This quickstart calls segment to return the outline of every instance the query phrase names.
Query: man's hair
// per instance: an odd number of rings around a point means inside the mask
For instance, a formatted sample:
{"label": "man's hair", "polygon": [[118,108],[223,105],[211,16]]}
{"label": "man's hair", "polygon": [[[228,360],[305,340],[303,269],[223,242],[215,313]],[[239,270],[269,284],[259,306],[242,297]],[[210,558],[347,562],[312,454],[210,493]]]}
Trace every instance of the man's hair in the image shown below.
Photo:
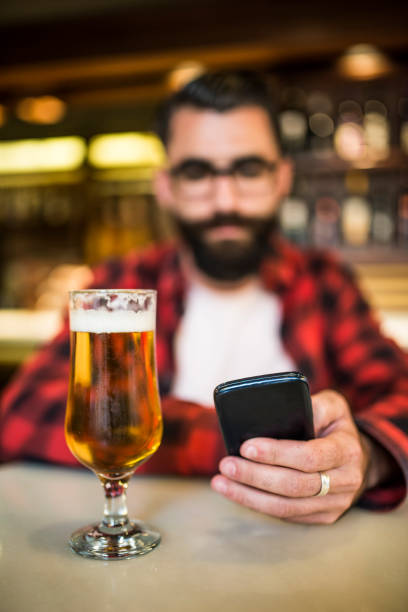
{"label": "man's hair", "polygon": [[220,113],[247,106],[257,106],[266,111],[279,147],[281,146],[276,107],[271,90],[266,79],[255,71],[244,70],[230,71],[207,72],[188,83],[165,100],[157,114],[155,130],[166,147],[170,137],[170,129],[171,119],[175,112],[184,107],[191,107],[202,110],[212,110]]}

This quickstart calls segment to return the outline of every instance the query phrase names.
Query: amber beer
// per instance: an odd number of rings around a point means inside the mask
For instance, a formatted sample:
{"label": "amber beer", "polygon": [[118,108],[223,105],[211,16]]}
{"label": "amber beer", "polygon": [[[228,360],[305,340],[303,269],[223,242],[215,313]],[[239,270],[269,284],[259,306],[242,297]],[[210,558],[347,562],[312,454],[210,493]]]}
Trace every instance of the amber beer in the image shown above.
{"label": "amber beer", "polygon": [[154,312],[138,308],[134,310],[113,310],[79,309],[70,311],[71,345],[71,368],[66,417],[66,440],[73,455],[82,463],[104,478],[118,479],[131,472],[155,452],[160,445],[162,434],[162,422],[156,374],[154,331],[155,325]]}

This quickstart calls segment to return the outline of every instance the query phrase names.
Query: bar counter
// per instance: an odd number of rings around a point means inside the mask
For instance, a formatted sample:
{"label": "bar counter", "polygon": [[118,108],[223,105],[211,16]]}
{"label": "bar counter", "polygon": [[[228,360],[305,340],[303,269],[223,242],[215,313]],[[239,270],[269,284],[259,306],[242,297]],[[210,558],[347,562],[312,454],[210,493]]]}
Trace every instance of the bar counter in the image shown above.
{"label": "bar counter", "polygon": [[291,524],[264,516],[230,502],[211,490],[207,479],[134,476],[129,485],[128,500],[130,515],[143,519],[162,533],[162,541],[159,547],[145,556],[134,559],[109,562],[85,559],[72,552],[67,543],[71,532],[102,517],[103,493],[96,477],[88,471],[33,464],[15,464],[0,466],[0,612],[131,612],[153,612],[161,610],[183,612],[217,611],[228,612],[254,611],[297,612],[407,612],[408,605],[408,503],[390,513],[374,513],[354,508],[332,526],[310,526]]}

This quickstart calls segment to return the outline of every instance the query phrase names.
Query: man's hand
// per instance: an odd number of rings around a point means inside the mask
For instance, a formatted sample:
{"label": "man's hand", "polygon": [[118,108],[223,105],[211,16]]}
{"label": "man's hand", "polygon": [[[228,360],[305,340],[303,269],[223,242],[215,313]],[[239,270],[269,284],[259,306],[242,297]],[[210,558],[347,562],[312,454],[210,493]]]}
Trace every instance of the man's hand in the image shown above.
{"label": "man's hand", "polygon": [[[254,438],[243,443],[240,450],[242,457],[224,457],[219,464],[221,474],[214,477],[211,482],[212,488],[234,501],[261,512],[293,522],[330,524],[334,522],[355,503],[365,488],[375,485],[388,474],[387,455],[379,450],[373,442],[359,432],[354,422],[347,402],[339,393],[327,390],[314,395],[312,401],[316,439],[305,441],[293,441],[264,438]],[[316,496],[321,487],[320,472],[326,472],[330,478],[330,490],[326,496]]]}

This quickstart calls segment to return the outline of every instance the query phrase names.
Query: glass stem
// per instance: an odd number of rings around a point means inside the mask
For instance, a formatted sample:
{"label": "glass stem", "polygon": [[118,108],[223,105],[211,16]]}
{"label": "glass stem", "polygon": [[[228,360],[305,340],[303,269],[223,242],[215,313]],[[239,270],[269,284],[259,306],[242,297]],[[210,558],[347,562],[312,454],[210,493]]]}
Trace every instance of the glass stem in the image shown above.
{"label": "glass stem", "polygon": [[101,478],[101,480],[105,494],[105,498],[104,517],[100,527],[102,527],[115,530],[125,528],[129,523],[126,496],[126,492],[128,485],[128,478],[113,480]]}

